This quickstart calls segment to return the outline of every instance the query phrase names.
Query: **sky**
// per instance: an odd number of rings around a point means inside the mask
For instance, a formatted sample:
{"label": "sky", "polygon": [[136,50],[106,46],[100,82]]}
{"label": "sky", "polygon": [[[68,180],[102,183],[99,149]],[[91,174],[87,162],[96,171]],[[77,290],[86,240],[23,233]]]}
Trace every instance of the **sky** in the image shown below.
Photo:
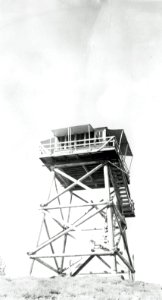
{"label": "sky", "polygon": [[162,259],[160,255],[162,251],[161,232],[162,223],[161,212],[161,169],[162,165],[161,152],[161,104],[162,90],[161,86],[162,70],[162,1],[132,0],[128,1],[120,0],[34,0],[0,0],[0,122],[1,144],[0,151],[1,159],[0,176],[1,180],[0,197],[1,206],[0,215],[0,254],[7,264],[6,273],[12,276],[25,275],[29,273],[30,262],[26,254],[35,245],[39,226],[39,215],[37,208],[47,198],[51,179],[51,173],[43,168],[39,160],[38,145],[40,140],[48,138],[51,129],[68,126],[91,123],[93,127],[106,126],[110,128],[124,128],[131,146],[134,157],[131,172],[131,194],[135,203],[136,217],[128,221],[128,236],[130,248],[135,257],[136,279],[152,282],[161,283],[161,271]]}

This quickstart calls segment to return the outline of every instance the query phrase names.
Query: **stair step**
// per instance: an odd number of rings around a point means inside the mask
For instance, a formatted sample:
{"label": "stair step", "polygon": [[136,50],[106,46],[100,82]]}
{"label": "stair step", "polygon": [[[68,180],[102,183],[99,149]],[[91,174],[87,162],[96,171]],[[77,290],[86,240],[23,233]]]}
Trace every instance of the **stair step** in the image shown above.
{"label": "stair step", "polygon": [[115,181],[115,183],[122,182],[124,186],[124,182],[123,179],[118,177],[114,177]]}
{"label": "stair step", "polygon": [[113,176],[121,176],[122,178],[122,173],[121,172],[123,171],[118,172],[114,170],[115,171],[112,171]]}
{"label": "stair step", "polygon": [[126,217],[135,217],[135,214],[131,212],[132,213],[126,214],[123,215]]}
{"label": "stair step", "polygon": [[121,204],[124,205],[129,204],[130,205],[129,199],[128,198],[124,200],[121,199]]}
{"label": "stair step", "polygon": [[123,183],[120,184],[119,182],[117,185],[116,183],[116,187],[121,190],[122,189],[127,190],[125,189],[127,188],[123,187]]}
{"label": "stair step", "polygon": [[119,191],[119,194],[121,197],[125,197],[124,196],[128,197],[128,194],[126,192],[120,193]]}
{"label": "stair step", "polygon": [[122,206],[130,205],[129,206],[131,205],[129,201],[125,201],[123,202],[122,200]]}
{"label": "stair step", "polygon": [[129,204],[130,206],[130,202],[128,198],[127,199],[123,200],[125,199],[122,199],[122,204],[124,205],[125,204]]}
{"label": "stair step", "polygon": [[130,204],[128,203],[126,204],[122,204],[122,208],[126,209],[127,208],[131,208]]}
{"label": "stair step", "polygon": [[123,213],[124,213],[127,212],[125,213],[132,212],[131,208],[127,208],[129,209],[123,209]]}
{"label": "stair step", "polygon": [[122,208],[123,210],[132,209],[130,205],[128,204],[124,205],[122,205]]}
{"label": "stair step", "polygon": [[122,198],[124,196],[128,197],[127,193],[126,192],[122,193],[119,192],[119,194]]}
{"label": "stair step", "polygon": [[113,171],[113,176],[116,177],[117,176],[122,178],[123,177],[121,173],[120,171],[120,173],[114,172]]}
{"label": "stair step", "polygon": [[[128,212],[123,212],[123,213],[125,217],[128,216],[132,216],[133,212],[131,211],[126,211]],[[133,214],[133,216],[134,216],[134,215]]]}
{"label": "stair step", "polygon": [[128,197],[128,194],[125,192],[121,193],[119,190],[118,194],[122,197],[124,196]]}
{"label": "stair step", "polygon": [[132,211],[131,207],[126,207],[128,208],[122,208],[123,212],[126,211],[124,212]]}

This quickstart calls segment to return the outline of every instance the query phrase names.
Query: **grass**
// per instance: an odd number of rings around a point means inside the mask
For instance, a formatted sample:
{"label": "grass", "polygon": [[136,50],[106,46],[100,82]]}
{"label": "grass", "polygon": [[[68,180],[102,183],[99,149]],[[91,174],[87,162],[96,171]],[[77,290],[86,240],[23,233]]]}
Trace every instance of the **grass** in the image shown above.
{"label": "grass", "polygon": [[158,300],[162,299],[162,288],[158,285],[141,282],[131,282],[117,278],[115,279],[107,277],[91,276],[84,277],[76,277],[72,278],[68,277],[65,278],[59,277],[48,279],[43,278],[39,279],[30,277],[15,279],[3,277],[0,277],[0,300],[15,300],[34,300],[38,299],[43,300],[94,300],[119,300],[117,299],[126,300]]}

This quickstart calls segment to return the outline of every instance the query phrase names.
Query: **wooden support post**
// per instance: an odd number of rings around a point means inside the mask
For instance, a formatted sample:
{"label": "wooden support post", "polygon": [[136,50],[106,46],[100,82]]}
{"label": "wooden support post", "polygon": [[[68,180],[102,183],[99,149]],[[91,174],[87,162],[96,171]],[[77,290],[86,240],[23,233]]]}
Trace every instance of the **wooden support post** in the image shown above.
{"label": "wooden support post", "polygon": [[[44,213],[43,215],[43,219],[42,220],[40,229],[37,242],[36,246],[38,247],[39,245],[39,243],[42,231],[44,223],[45,215]],[[33,269],[35,260],[32,260],[31,266],[30,269],[30,276],[32,273]]]}
{"label": "wooden support post", "polygon": [[[120,231],[121,236],[122,236],[125,249],[126,252],[129,260],[129,262],[128,264],[127,262],[124,258],[122,259],[118,253],[118,255],[123,261],[132,273],[133,273],[136,271],[132,272],[132,270],[134,270],[133,264],[131,258],[129,251],[127,240],[125,229],[126,229],[126,223],[124,229],[122,227],[120,222],[117,217],[117,209],[114,205],[113,208],[116,218]],[[131,266],[131,268],[129,267],[130,266]],[[129,264],[129,266],[128,265]]]}
{"label": "wooden support post", "polygon": [[[56,179],[55,170],[54,172],[54,180],[56,193],[59,194],[58,191],[58,189]],[[63,221],[64,219],[63,213],[61,208],[60,207],[60,211],[61,215]],[[58,199],[59,206],[60,205],[61,205],[60,197],[58,196],[57,200]]]}
{"label": "wooden support post", "polygon": [[[113,220],[113,210],[112,206],[110,202],[110,187],[109,174],[108,165],[104,165],[104,174],[105,192],[105,201],[106,199],[109,205],[110,205],[107,209],[107,218],[108,230],[108,234],[109,246],[111,252],[114,248],[114,237]],[[112,271],[112,273],[116,273],[116,259],[115,255],[111,257],[110,258],[110,263]]]}
{"label": "wooden support post", "polygon": [[89,145],[89,152],[90,150],[90,126],[88,124],[88,133]]}
{"label": "wooden support post", "polygon": [[[44,219],[44,223],[48,238],[49,240],[50,238],[50,236],[47,224],[45,217]],[[56,253],[54,251],[53,245],[54,244],[50,243],[50,246],[52,254]],[[57,260],[54,256],[54,260],[57,268],[59,271],[59,267],[57,261]]]}
{"label": "wooden support post", "polygon": [[135,273],[135,271],[132,265],[130,265],[130,263],[123,257],[119,251],[117,251],[117,254],[119,257],[124,263],[132,273]]}
{"label": "wooden support post", "polygon": [[[63,253],[65,253],[67,241],[67,238],[68,234],[67,234],[65,235],[64,236],[64,240],[63,249]],[[70,219],[71,208],[69,207],[67,219],[67,223],[69,223]],[[64,262],[64,257],[62,257],[61,266],[61,272],[63,272]],[[70,206],[72,202],[72,198],[73,196],[71,192],[70,197]]]}

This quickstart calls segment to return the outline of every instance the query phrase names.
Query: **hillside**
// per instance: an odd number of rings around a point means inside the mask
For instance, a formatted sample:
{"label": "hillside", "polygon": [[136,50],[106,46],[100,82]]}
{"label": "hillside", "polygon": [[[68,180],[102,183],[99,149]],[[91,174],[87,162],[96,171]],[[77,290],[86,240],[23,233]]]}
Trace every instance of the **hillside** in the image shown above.
{"label": "hillside", "polygon": [[87,300],[93,299],[100,300],[107,300],[109,299],[114,300],[121,299],[125,300],[132,299],[141,300],[145,299],[150,300],[162,299],[162,287],[154,284],[150,284],[142,282],[134,282],[134,283],[118,278],[114,279],[106,277],[92,276],[85,276],[87,277],[64,278],[53,278],[49,279],[24,278],[14,279],[3,277],[0,278],[0,300],[4,299],[7,300],[12,300],[16,299],[20,300],[32,300],[36,299],[45,300],[63,300],[67,299],[74,300],[72,299]]}

